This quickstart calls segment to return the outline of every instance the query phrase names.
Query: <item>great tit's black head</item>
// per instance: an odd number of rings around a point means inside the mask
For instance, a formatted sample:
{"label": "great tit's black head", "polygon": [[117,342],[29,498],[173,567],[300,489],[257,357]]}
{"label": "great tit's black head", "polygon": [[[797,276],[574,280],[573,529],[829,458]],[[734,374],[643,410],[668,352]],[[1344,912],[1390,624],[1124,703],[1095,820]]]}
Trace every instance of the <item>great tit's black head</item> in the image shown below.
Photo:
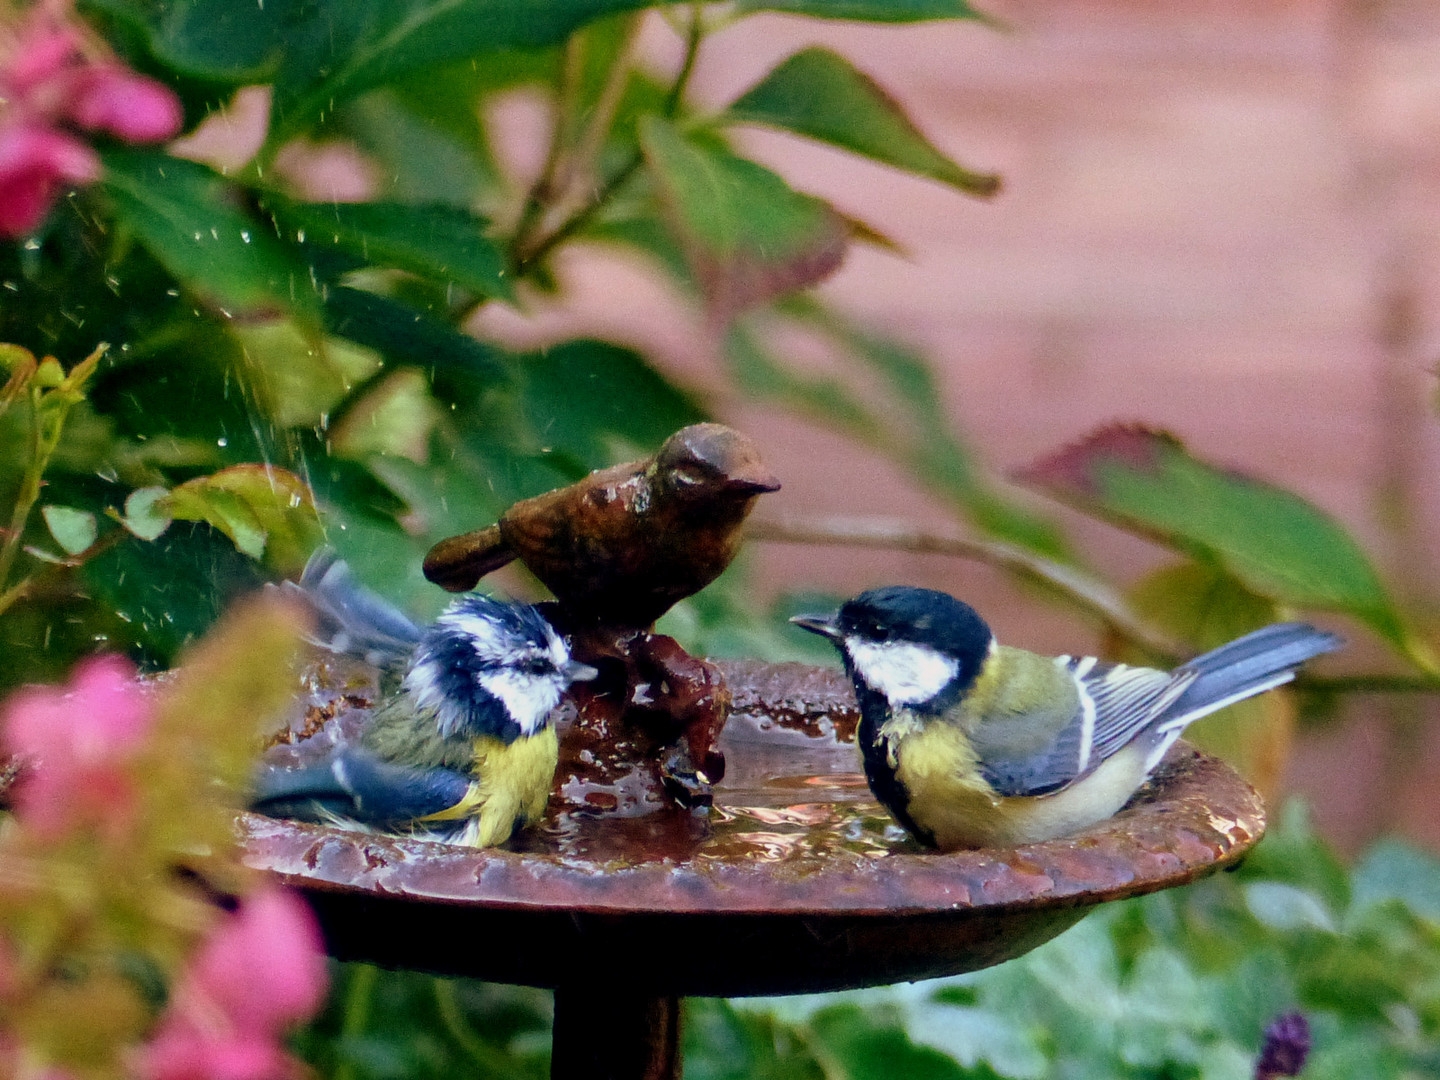
{"label": "great tit's black head", "polygon": [[778,490],[780,484],[765,466],[753,441],[743,434],[723,425],[704,422],[683,428],[668,438],[657,453],[654,464],[655,480],[666,493],[682,499],[698,498],[707,499],[717,496],[748,499],[762,493]]}
{"label": "great tit's black head", "polygon": [[852,677],[882,695],[893,705],[932,708],[948,707],[972,683],[993,646],[993,636],[987,624],[971,607],[943,592],[906,586],[894,586],[870,590],[845,603],[832,621],[802,616],[792,620],[802,627],[830,638],[840,648]]}
{"label": "great tit's black head", "polygon": [[425,632],[404,680],[404,689],[414,696],[418,708],[434,709],[441,736],[491,736],[506,742],[541,731],[570,682],[594,677],[595,670],[572,660],[564,640],[534,607],[469,594],[455,601]]}

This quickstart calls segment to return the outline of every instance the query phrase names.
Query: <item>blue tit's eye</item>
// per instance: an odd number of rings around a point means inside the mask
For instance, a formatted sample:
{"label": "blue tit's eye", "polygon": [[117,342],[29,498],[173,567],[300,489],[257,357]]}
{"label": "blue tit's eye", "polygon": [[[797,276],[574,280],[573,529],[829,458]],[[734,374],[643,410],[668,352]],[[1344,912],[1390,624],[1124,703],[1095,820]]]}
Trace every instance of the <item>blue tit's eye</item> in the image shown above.
{"label": "blue tit's eye", "polygon": [[522,672],[532,675],[542,675],[552,673],[554,669],[552,664],[546,659],[542,657],[531,657],[521,662],[518,666]]}

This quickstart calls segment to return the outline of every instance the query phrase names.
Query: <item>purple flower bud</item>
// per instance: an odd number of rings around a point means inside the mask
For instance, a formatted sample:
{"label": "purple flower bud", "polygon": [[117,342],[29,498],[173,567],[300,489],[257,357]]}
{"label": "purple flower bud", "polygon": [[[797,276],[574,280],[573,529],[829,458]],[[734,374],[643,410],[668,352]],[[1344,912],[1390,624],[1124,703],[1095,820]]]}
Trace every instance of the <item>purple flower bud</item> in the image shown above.
{"label": "purple flower bud", "polygon": [[1272,1080],[1279,1077],[1293,1077],[1299,1075],[1311,1050],[1311,1037],[1308,1023],[1303,1014],[1293,1012],[1279,1016],[1269,1024],[1265,1031],[1261,1052],[1256,1065],[1255,1080]]}

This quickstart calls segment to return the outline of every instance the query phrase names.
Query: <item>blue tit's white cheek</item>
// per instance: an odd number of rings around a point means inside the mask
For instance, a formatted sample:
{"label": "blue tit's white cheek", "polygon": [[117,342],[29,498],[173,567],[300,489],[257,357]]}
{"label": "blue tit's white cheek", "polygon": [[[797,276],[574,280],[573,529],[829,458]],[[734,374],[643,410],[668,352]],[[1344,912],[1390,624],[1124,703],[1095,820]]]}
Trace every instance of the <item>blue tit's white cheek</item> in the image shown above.
{"label": "blue tit's white cheek", "polygon": [[543,727],[549,714],[560,701],[563,681],[553,672],[542,674],[526,672],[508,666],[477,674],[477,682],[482,688],[504,704],[510,716],[520,727],[523,735],[531,735]]}
{"label": "blue tit's white cheek", "polygon": [[442,669],[438,661],[432,658],[425,658],[414,664],[403,680],[403,688],[412,695],[417,711],[431,711],[435,714],[437,726],[443,736],[448,737],[468,720],[467,711],[458,703],[451,700],[441,688]]}
{"label": "blue tit's white cheek", "polygon": [[855,672],[870,688],[882,694],[894,705],[914,705],[928,701],[946,688],[959,672],[958,660],[924,645],[910,642],[875,642],[851,635],[845,639],[844,645]]}

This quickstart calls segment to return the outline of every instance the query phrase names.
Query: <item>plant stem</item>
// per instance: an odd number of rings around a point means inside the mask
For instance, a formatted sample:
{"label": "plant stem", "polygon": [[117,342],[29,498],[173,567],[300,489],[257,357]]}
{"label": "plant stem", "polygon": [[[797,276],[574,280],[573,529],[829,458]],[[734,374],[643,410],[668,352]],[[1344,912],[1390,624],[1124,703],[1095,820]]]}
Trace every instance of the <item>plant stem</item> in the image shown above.
{"label": "plant stem", "polygon": [[0,549],[0,588],[7,582],[16,557],[21,547],[23,535],[32,509],[39,496],[42,476],[49,455],[44,453],[44,441],[41,428],[40,401],[41,391],[31,388],[31,420],[29,434],[29,456],[3,545]]}
{"label": "plant stem", "polygon": [[914,552],[943,554],[989,563],[1059,591],[1079,607],[1095,615],[1129,641],[1162,659],[1174,661],[1185,653],[1177,644],[1134,614],[1122,598],[1106,584],[1070,566],[1064,565],[1008,543],[930,532],[903,522],[874,518],[825,517],[818,519],[772,518],[750,522],[746,537],[775,542],[857,546]]}
{"label": "plant stem", "polygon": [[[588,225],[644,163],[643,155],[637,147],[628,160],[600,185],[593,198],[525,252],[512,245],[516,276],[521,277],[557,247]],[[705,29],[701,16],[701,5],[692,6],[692,16],[687,35],[685,52],[680,69],[668,92],[662,112],[666,118],[673,118],[678,111],[693,72]]]}
{"label": "plant stem", "polygon": [[[351,1044],[362,1036],[368,1026],[372,1000],[379,977],[379,968],[368,964],[353,964],[346,989],[340,1035],[340,1044]],[[355,1080],[357,1071],[353,1060],[346,1059],[337,1063],[333,1072],[334,1080]]]}
{"label": "plant stem", "polygon": [[545,161],[527,193],[509,245],[512,264],[517,267],[522,264],[522,254],[530,242],[532,233],[545,214],[557,192],[557,177],[565,152],[569,129],[572,123],[573,101],[579,87],[581,59],[578,36],[573,35],[565,42],[555,94],[555,112]]}

